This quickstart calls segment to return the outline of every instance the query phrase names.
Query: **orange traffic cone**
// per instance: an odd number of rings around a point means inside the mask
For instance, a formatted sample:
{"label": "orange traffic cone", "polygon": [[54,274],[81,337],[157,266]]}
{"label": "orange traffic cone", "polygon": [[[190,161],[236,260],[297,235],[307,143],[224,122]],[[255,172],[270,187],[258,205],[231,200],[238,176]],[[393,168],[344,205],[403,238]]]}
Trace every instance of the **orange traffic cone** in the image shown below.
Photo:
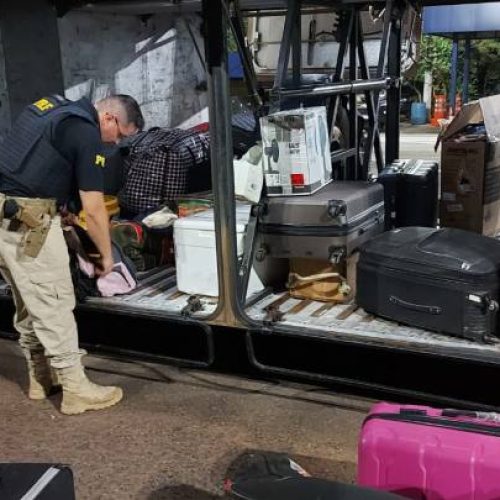
{"label": "orange traffic cone", "polygon": [[431,120],[431,126],[438,126],[439,124],[438,120],[446,118],[446,95],[441,94],[433,96],[435,100],[434,105],[434,111]]}
{"label": "orange traffic cone", "polygon": [[456,94],[455,105],[455,115],[456,115],[461,111],[462,107],[462,97],[460,93],[458,93]]}

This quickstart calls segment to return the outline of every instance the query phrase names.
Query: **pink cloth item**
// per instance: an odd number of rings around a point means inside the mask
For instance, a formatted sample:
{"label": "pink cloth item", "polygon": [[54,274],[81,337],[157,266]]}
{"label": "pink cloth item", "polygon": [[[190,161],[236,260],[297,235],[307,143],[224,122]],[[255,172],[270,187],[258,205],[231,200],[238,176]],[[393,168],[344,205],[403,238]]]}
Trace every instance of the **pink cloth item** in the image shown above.
{"label": "pink cloth item", "polygon": [[77,256],[78,261],[78,265],[82,273],[84,273],[87,277],[92,278],[96,277],[95,276],[95,265],[91,262],[85,259],[79,254]]}
{"label": "pink cloth item", "polygon": [[110,273],[97,279],[97,287],[100,293],[104,297],[112,297],[110,296],[125,294],[135,289],[138,284],[124,263],[120,262],[115,265]]}
{"label": "pink cloth item", "polygon": [[68,246],[77,256],[78,266],[81,272],[90,279],[96,278],[96,286],[101,296],[108,297],[125,294],[133,290],[137,287],[137,281],[135,277],[135,269],[133,265],[123,253],[120,248],[116,243],[112,242],[112,247],[113,257],[115,264],[112,271],[105,276],[97,277],[95,265],[88,257],[76,232],[71,228],[67,228],[65,235]]}

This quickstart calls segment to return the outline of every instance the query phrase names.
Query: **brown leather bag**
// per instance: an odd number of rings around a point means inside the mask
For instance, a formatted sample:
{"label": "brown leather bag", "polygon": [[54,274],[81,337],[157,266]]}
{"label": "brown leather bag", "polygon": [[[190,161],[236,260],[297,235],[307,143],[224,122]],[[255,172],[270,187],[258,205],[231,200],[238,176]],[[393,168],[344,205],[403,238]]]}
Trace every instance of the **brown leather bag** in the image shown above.
{"label": "brown leather bag", "polygon": [[333,265],[327,261],[312,259],[296,258],[290,260],[290,271],[287,285],[291,297],[301,299],[306,299],[319,301],[343,303],[348,301],[352,298],[351,287],[349,286],[345,277],[345,264]]}

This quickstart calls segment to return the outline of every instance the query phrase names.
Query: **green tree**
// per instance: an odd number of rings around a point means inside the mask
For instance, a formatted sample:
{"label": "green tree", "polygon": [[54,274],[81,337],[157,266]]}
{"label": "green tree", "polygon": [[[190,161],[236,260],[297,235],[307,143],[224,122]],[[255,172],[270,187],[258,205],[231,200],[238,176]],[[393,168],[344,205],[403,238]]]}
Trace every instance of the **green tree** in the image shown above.
{"label": "green tree", "polygon": [[[469,96],[470,100],[490,95],[500,93],[500,40],[489,39],[487,40],[473,41],[470,60]],[[423,83],[424,75],[427,71],[432,72],[434,91],[440,93],[446,93],[449,85],[451,63],[452,41],[446,38],[433,36],[422,36],[417,71],[412,83],[420,87]],[[460,42],[458,72],[458,91],[462,89],[463,76],[464,44]]]}
{"label": "green tree", "polygon": [[227,34],[227,43],[228,51],[230,52],[234,52],[238,51],[238,46],[235,38],[231,29],[229,28],[228,27]]}
{"label": "green tree", "polygon": [[495,94],[500,92],[500,41],[496,40],[482,40],[473,42],[473,46],[471,55],[470,94],[471,98],[475,99],[486,96]]}
{"label": "green tree", "polygon": [[415,78],[416,82],[422,84],[424,80],[424,73],[431,72],[433,79],[433,85],[436,93],[446,93],[450,75],[450,66],[452,46],[451,40],[442,37],[432,36],[423,36],[421,42],[420,51],[417,74]]}

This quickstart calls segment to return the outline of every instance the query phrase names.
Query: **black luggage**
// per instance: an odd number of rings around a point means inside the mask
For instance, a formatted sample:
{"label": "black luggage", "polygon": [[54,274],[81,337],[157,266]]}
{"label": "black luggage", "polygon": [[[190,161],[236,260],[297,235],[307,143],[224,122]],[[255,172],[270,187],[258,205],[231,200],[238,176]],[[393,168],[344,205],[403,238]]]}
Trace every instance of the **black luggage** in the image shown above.
{"label": "black luggage", "polygon": [[0,499],[5,500],[74,500],[75,496],[73,476],[71,469],[67,466],[54,464],[30,463],[5,463],[0,465]]}
{"label": "black luggage", "polygon": [[378,180],[384,186],[385,196],[385,224],[387,230],[397,227],[419,226],[424,227],[436,227],[437,223],[438,203],[438,165],[435,161],[421,160],[397,160],[391,164],[385,167],[379,175]]}
{"label": "black luggage", "polygon": [[307,500],[311,499],[322,500],[391,500],[402,499],[402,497],[386,492],[335,482],[313,477],[298,464],[285,455],[279,453],[265,452],[248,452],[238,457],[230,466],[224,484],[226,492],[230,498],[252,500]]}
{"label": "black luggage", "polygon": [[361,181],[340,181],[329,184],[310,196],[290,196],[269,198],[264,208],[260,228],[262,235],[262,242],[268,255],[278,258],[293,258],[300,257],[329,260],[336,263],[356,250],[361,244],[383,231],[384,219],[384,210],[383,189],[380,184]]}
{"label": "black luggage", "polygon": [[260,129],[259,123],[254,114],[249,110],[236,113],[232,115],[232,128],[233,148],[233,152],[238,158],[242,157],[245,153],[259,141],[261,140]]}
{"label": "black luggage", "polygon": [[232,488],[231,499],[254,500],[366,500],[403,500],[403,497],[388,492],[347,484],[316,478],[298,478],[294,477],[278,478],[270,478],[249,481],[245,483],[237,484]]}
{"label": "black luggage", "polygon": [[488,341],[497,335],[497,319],[500,267],[500,241],[470,232],[450,228],[438,229],[413,227],[396,229],[374,238],[361,249],[357,270],[357,304],[370,313],[413,326],[478,341]]}

